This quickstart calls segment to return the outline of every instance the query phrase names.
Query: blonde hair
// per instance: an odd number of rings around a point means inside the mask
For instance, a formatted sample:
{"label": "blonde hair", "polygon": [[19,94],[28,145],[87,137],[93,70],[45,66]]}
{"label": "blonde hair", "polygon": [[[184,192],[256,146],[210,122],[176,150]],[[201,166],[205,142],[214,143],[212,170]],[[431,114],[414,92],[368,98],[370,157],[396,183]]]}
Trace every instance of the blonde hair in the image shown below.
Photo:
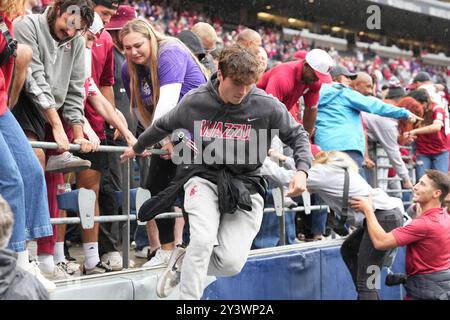
{"label": "blonde hair", "polygon": [[360,171],[357,165],[353,159],[345,153],[344,152],[334,151],[319,151],[321,152],[317,153],[313,161],[313,165],[322,164],[331,164],[334,162],[339,161],[340,165],[347,168],[352,171],[356,172]]}
{"label": "blonde hair", "polygon": [[153,26],[148,22],[140,18],[136,18],[128,22],[122,29],[119,36],[120,40],[123,45],[123,38],[127,35],[133,32],[140,33],[150,41],[150,60],[149,67],[151,76],[152,94],[153,112],[151,113],[145,108],[141,98],[139,78],[136,64],[127,59],[128,63],[128,71],[130,78],[130,108],[135,102],[139,112],[141,114],[146,126],[152,123],[154,113],[158,104],[160,92],[160,83],[158,73],[158,50],[162,41],[171,39],[175,41],[188,51],[191,56],[200,68],[205,78],[208,78],[208,73],[192,52],[179,40],[177,38],[166,36],[155,30]]}
{"label": "blonde hair", "polygon": [[0,0],[0,11],[5,12],[6,16],[10,19],[14,19],[16,17],[23,15],[25,11],[25,0]]}

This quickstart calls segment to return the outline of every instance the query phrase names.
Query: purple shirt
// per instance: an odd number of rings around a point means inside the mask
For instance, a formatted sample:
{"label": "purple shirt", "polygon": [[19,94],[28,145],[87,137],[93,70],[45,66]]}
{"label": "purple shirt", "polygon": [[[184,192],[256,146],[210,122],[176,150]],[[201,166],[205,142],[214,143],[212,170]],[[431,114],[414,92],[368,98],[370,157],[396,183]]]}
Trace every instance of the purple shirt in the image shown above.
{"label": "purple shirt", "polygon": [[[160,45],[158,55],[158,71],[160,86],[177,83],[182,84],[179,100],[189,91],[198,87],[207,81],[200,68],[187,50],[179,43],[175,40],[170,39],[165,41]],[[139,79],[141,83],[140,88],[140,93],[142,101],[149,112],[153,112],[152,93],[150,70],[145,66],[138,65],[138,69]],[[130,97],[128,66],[127,59],[122,66],[122,77],[127,94]]]}

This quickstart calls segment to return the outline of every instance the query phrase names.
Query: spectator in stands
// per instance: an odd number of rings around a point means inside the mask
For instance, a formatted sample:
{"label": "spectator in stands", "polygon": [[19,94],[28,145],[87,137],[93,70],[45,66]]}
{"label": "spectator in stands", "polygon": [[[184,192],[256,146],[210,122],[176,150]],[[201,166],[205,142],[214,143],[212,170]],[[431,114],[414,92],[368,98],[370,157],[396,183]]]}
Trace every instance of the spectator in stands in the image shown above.
{"label": "spectator in stands", "polygon": [[[358,173],[358,168],[356,164],[347,154],[337,151],[323,152],[317,153],[312,168],[308,171],[307,188],[311,193],[317,193],[333,211],[336,218],[347,225],[358,227],[343,243],[341,249],[343,259],[353,279],[359,300],[379,300],[377,289],[368,287],[368,279],[371,274],[368,270],[368,266],[377,266],[381,269],[389,253],[385,250],[375,250],[374,246],[370,240],[366,225],[363,222],[363,215],[348,207],[348,202],[353,196],[366,197],[372,194],[374,201],[373,203],[376,217],[384,229],[389,232],[393,229],[403,225],[402,215],[404,211],[401,199],[389,197],[382,189],[373,189]],[[348,186],[346,190],[346,178]]]}
{"label": "spectator in stands", "polygon": [[355,73],[350,72],[346,67],[339,65],[337,65],[330,70],[330,74],[332,78],[333,82],[337,82],[347,86],[351,85],[353,80],[355,85],[360,83],[360,81],[357,83],[355,82],[356,80],[358,75]]}
{"label": "spectator in stands", "polygon": [[[62,155],[58,152],[67,150],[68,144],[68,137],[73,137],[75,143],[80,144],[82,152],[90,152],[93,146],[83,135],[84,112],[83,101],[85,97],[83,86],[85,79],[85,59],[84,40],[79,37],[79,31],[85,31],[92,23],[95,14],[90,0],[58,0],[42,14],[26,16],[14,22],[15,32],[18,40],[28,44],[33,50],[33,57],[25,88],[21,92],[18,103],[14,108],[13,112],[30,140],[55,140],[60,148],[56,152],[51,150],[47,151],[48,159],[46,169],[47,173],[46,178],[50,216],[57,217],[59,213],[56,200],[57,184],[64,182],[61,175],[53,176],[55,172],[75,171],[91,167],[89,162],[79,158],[66,151]],[[54,251],[56,234],[54,230],[52,237],[38,239],[38,251],[39,267],[44,274],[53,276],[57,273],[61,274],[54,260]],[[59,44],[56,53],[53,48],[56,40]],[[78,6],[79,10],[73,11],[73,6]],[[71,55],[66,54],[70,49]],[[64,117],[64,123],[60,117]]]}
{"label": "spectator in stands", "polygon": [[447,174],[434,170],[427,170],[414,187],[413,201],[420,205],[421,212],[407,225],[390,231],[384,230],[380,225],[380,220],[374,215],[372,197],[364,198],[356,197],[351,200],[351,207],[365,214],[369,236],[377,250],[387,250],[406,245],[406,268],[407,278],[405,287],[409,298],[423,300],[450,300],[450,216],[446,209],[442,208],[444,200],[449,193],[450,183]]}
{"label": "spectator in stands", "polygon": [[136,18],[136,12],[134,7],[126,5],[119,5],[116,15],[112,16],[109,23],[105,24],[105,29],[112,37],[114,48],[114,91],[115,107],[120,110],[127,120],[128,126],[133,133],[136,129],[136,121],[134,116],[130,112],[130,102],[125,90],[121,74],[122,65],[125,60],[125,57],[123,53],[123,47],[119,37],[119,33],[122,27],[128,22]]}
{"label": "spectator in stands", "polygon": [[[127,120],[129,128],[138,135],[144,130],[142,126],[130,112],[130,101],[126,92],[124,83],[122,79],[122,66],[125,61],[123,46],[119,38],[120,31],[126,23],[136,18],[136,11],[134,7],[125,5],[120,5],[117,11],[116,15],[112,16],[110,22],[105,25],[105,30],[110,33],[114,44],[114,90],[115,106],[120,110]],[[136,245],[135,253],[135,257],[149,260],[155,255],[157,250],[162,246],[159,241],[158,230],[155,221],[147,222],[147,227],[138,225],[134,237]],[[140,168],[149,166],[148,162],[149,158],[139,158]],[[141,169],[141,181],[147,178],[147,172]],[[146,227],[151,230],[147,235]]]}
{"label": "spectator in stands", "polygon": [[0,50],[7,54],[2,56],[0,71],[0,171],[0,194],[4,197],[11,207],[15,221],[12,236],[9,240],[8,248],[17,253],[17,264],[25,270],[36,276],[50,290],[55,290],[55,285],[43,277],[36,263],[30,263],[25,241],[51,235],[52,231],[48,212],[47,193],[43,172],[22,130],[8,107],[8,90],[10,86],[13,73],[15,46],[11,33],[12,27],[11,19],[21,14],[23,10],[23,3],[15,1],[3,1],[0,5],[1,28],[0,39]]}
{"label": "spectator in stands", "polygon": [[249,49],[257,55],[258,53],[259,48],[262,44],[262,40],[260,34],[256,31],[252,29],[247,28],[240,32],[237,36],[236,40],[236,44]]}
{"label": "spectator in stands", "polygon": [[200,62],[201,61],[205,58],[206,54],[205,50],[202,43],[200,39],[196,34],[189,30],[183,30],[183,31],[179,33],[176,37],[186,45],[197,58]]}
{"label": "spectator in stands", "polygon": [[[448,166],[449,162],[445,129],[445,111],[441,105],[432,100],[428,92],[426,93],[429,98],[428,103],[423,103],[424,107],[424,120],[421,127],[405,132],[404,137],[408,139],[416,139],[416,161],[421,162],[416,165],[416,174],[417,178],[421,178],[427,169],[435,169],[444,172],[448,172]],[[410,94],[413,98],[418,94],[411,92]],[[425,89],[420,89],[417,91],[421,91]]]}
{"label": "spectator in stands", "polygon": [[[404,161],[403,161],[398,141],[399,139],[398,120],[373,114],[361,112],[366,127],[366,131],[370,141],[380,143],[382,148],[386,153],[391,163],[402,180],[403,188],[408,189],[412,189],[413,185]],[[397,105],[406,93],[401,87],[390,87],[386,99],[390,100],[385,102]],[[387,179],[389,170],[382,168],[378,172],[377,178]],[[365,91],[362,86],[352,85],[353,89],[365,95],[371,91],[367,88]],[[384,190],[387,190],[388,180],[380,180],[377,185]],[[387,165],[387,163],[379,159],[379,164]],[[418,104],[418,102],[410,101],[410,103]],[[423,114],[415,114],[419,117],[423,116]],[[416,108],[421,109],[417,106],[411,106]],[[372,150],[373,154],[377,151]]]}
{"label": "spectator in stands", "polygon": [[[94,11],[100,17],[99,25],[91,36],[93,38],[90,42],[93,47],[86,50],[92,54],[86,57],[91,63],[92,67],[87,70],[90,81],[88,96],[85,102],[85,117],[91,128],[89,137],[93,137],[96,146],[100,141],[100,145],[115,145],[113,135],[114,131],[105,124],[105,120],[123,133],[127,142],[132,142],[135,138],[127,129],[127,125],[123,123],[114,107],[114,47],[112,39],[109,33],[99,31],[101,23],[101,30],[117,12],[119,1],[115,0],[94,0]],[[92,153],[80,153],[76,156],[91,162],[90,169],[77,172],[77,187],[93,190],[96,194],[95,214],[110,215],[118,214],[118,206],[116,202],[115,191],[117,191],[117,184],[113,180],[120,170],[119,155],[114,153],[96,152]],[[118,250],[117,238],[111,234],[112,223],[105,224],[95,224],[94,228],[82,230],[83,249],[86,258],[83,271],[87,274],[102,273],[111,269],[117,271],[122,269],[122,259]],[[109,263],[109,268],[105,268]]]}
{"label": "spectator in stands", "polygon": [[357,91],[361,94],[365,96],[372,96],[373,94],[373,79],[368,74],[363,72],[359,72],[358,74],[357,72],[357,77],[354,79],[350,79],[353,81],[350,83],[350,87]]}
{"label": "spectator in stands", "polygon": [[[135,19],[124,26],[121,31],[120,36],[124,49],[126,60],[122,68],[122,77],[128,94],[133,104],[133,110],[143,126],[147,128],[155,121],[173,109],[181,98],[191,90],[206,82],[206,71],[198,60],[182,42],[175,38],[167,37],[155,31],[151,25],[142,19]],[[152,195],[156,195],[168,185],[175,175],[176,166],[170,160],[173,147],[170,137],[160,141],[163,150],[169,151],[167,155],[152,155],[147,180],[142,182]],[[143,266],[161,266],[167,263],[174,247],[174,219],[162,219],[157,221],[161,246],[154,257]],[[175,204],[166,202],[167,212]]]}
{"label": "spectator in stands", "polygon": [[49,299],[48,293],[44,286],[33,276],[28,272],[24,271],[18,264],[17,259],[14,252],[6,249],[12,233],[14,220],[12,211],[8,204],[0,194],[0,300],[45,300]]}
{"label": "spectator in stands", "polygon": [[308,133],[312,135],[316,118],[317,110],[317,106],[319,99],[319,92],[323,82],[331,82],[331,78],[328,72],[334,63],[331,57],[324,51],[320,49],[314,49],[307,54],[304,60],[289,62],[280,65],[271,69],[265,73],[257,83],[257,87],[278,98],[286,107],[289,111],[303,96],[305,107],[303,118],[303,124]]}
{"label": "spectator in stands", "polygon": [[[248,123],[249,118],[255,134],[250,135],[243,143],[255,145],[257,149],[251,151],[257,155],[255,163],[250,164],[250,147],[242,149],[246,151],[242,158],[235,151],[234,144],[220,155],[216,154],[214,165],[198,164],[185,165],[177,181],[159,196],[173,198],[184,185],[185,195],[184,207],[189,216],[190,234],[190,243],[186,250],[179,248],[172,256],[168,266],[159,279],[157,286],[157,294],[163,297],[168,295],[181,279],[181,299],[201,299],[207,274],[215,276],[227,276],[239,273],[246,262],[252,241],[260,227],[263,211],[263,187],[261,176],[254,170],[259,168],[268,152],[267,147],[259,148],[255,138],[263,136],[264,141],[271,141],[273,137],[268,128],[279,130],[280,139],[294,149],[297,171],[290,184],[288,196],[298,196],[305,190],[306,173],[309,168],[311,156],[308,135],[301,125],[296,122],[278,100],[265,94],[254,87],[258,74],[259,63],[255,56],[246,49],[236,45],[223,49],[219,62],[219,70],[208,83],[186,96],[174,110],[161,118],[140,137],[137,144],[123,153],[123,159],[131,158],[144,152],[145,148],[177,129],[184,128],[196,137],[201,137],[201,127],[194,124],[213,119],[221,120],[217,123]],[[222,137],[214,138],[204,137],[201,145],[213,147],[223,143]],[[148,214],[156,213],[146,205],[158,203],[161,199],[155,198],[144,204],[143,209]],[[227,130],[223,124],[223,129],[215,130],[216,134],[227,135]],[[239,112],[222,112],[224,108],[238,110]],[[239,159],[248,159],[242,165]],[[216,164],[225,159],[225,165]],[[231,193],[224,190],[231,187]]]}
{"label": "spectator in stands", "polygon": [[429,76],[429,73],[425,72],[421,71],[423,72],[418,72],[414,77],[411,84],[408,86],[408,90],[412,91],[417,89],[424,84],[428,84],[433,82],[432,81],[430,74]]}
{"label": "spectator in stands", "polygon": [[[409,119],[414,123],[418,118],[412,113],[404,109],[400,109],[373,98],[364,96],[357,91],[343,84],[337,83],[323,85],[320,94],[320,99],[318,105],[318,115],[316,123],[316,130],[314,138],[315,143],[324,151],[336,150],[345,152],[355,161],[360,169],[360,173],[363,175],[362,169],[365,152],[365,141],[363,127],[360,115],[361,111],[372,113],[387,117],[392,117],[398,119]],[[372,80],[368,74],[364,79],[370,84]]]}
{"label": "spectator in stands", "polygon": [[205,57],[201,61],[205,67],[206,67],[210,74],[212,74],[218,70],[214,65],[213,58],[210,53],[216,49],[217,38],[217,34],[214,28],[209,24],[205,22],[198,22],[192,27],[191,31],[199,37],[202,43],[203,47],[205,51]]}
{"label": "spectator in stands", "polygon": [[[91,169],[77,173],[77,186],[93,190],[98,196],[94,214],[99,215],[101,204],[102,213],[111,215],[118,211],[117,204],[115,204],[115,191],[120,190],[121,181],[113,181],[113,175],[120,175],[120,162],[115,163],[114,158],[109,156],[105,157],[99,156],[95,158],[94,154],[90,157],[92,164]],[[83,240],[83,246],[86,258],[85,269],[86,274],[102,273],[110,269],[117,271],[122,269],[122,258],[119,254],[116,241],[110,234],[111,230],[104,226],[100,226],[101,235],[97,244],[99,224],[93,230],[83,230],[82,234]],[[93,136],[98,139],[98,135],[104,133],[99,129],[105,126],[105,122],[117,129],[119,134],[124,138],[128,145],[134,145],[136,138],[128,129],[126,120],[120,112],[113,107],[97,86],[91,75],[92,66],[89,62],[87,66],[89,76],[87,80],[88,94],[87,101],[90,107],[90,116],[85,123],[97,129],[88,136]],[[103,23],[99,15],[96,11],[94,23],[85,34],[86,44],[87,49],[98,47],[97,40],[107,49],[107,36],[102,39]],[[98,54],[97,59],[106,56],[98,52],[94,54],[87,50],[87,59]],[[108,66],[112,69],[107,71],[105,63],[102,75],[108,74],[114,76],[112,65]],[[99,192],[100,176],[101,174],[103,184]],[[110,94],[109,89],[104,89],[107,95]],[[105,143],[112,145],[111,141]],[[104,138],[101,144],[105,144]],[[108,56],[109,50],[105,52]]]}

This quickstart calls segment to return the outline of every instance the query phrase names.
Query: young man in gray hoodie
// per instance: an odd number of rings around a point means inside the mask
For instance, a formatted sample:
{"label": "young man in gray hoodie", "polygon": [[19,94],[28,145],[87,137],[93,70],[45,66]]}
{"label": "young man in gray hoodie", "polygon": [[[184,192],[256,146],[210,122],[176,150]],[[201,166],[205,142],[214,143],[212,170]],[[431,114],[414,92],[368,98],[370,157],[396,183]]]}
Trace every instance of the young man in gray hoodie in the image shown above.
{"label": "young man in gray hoodie", "polygon": [[[186,250],[179,247],[174,250],[167,268],[160,277],[157,286],[157,293],[161,298],[168,295],[181,280],[181,299],[201,299],[207,276],[229,276],[239,273],[246,261],[253,240],[261,225],[264,205],[265,185],[259,170],[266,156],[272,139],[275,134],[294,150],[294,158],[297,171],[290,182],[288,196],[297,196],[305,190],[307,173],[312,159],[308,133],[294,119],[278,100],[254,86],[258,77],[259,63],[256,57],[245,49],[238,46],[231,46],[223,50],[220,55],[218,72],[212,76],[209,82],[188,93],[173,110],[158,120],[141,135],[135,145],[124,152],[122,159],[129,159],[145,152],[145,148],[159,141],[170,133],[178,129],[184,129],[185,137],[190,134],[195,142],[186,143],[192,148],[183,148],[183,165],[179,165],[177,176],[167,189],[173,194],[184,188],[184,209],[188,216],[190,228],[190,243]],[[193,160],[184,157],[189,149],[193,149],[196,156]],[[161,200],[165,190],[154,199]],[[139,212],[140,220],[147,215]]]}
{"label": "young man in gray hoodie", "polygon": [[[54,167],[49,163],[47,171],[57,171],[61,169],[74,169],[86,167],[87,162],[75,157],[68,153],[69,143],[60,115],[72,130],[74,142],[81,145],[81,152],[90,152],[92,147],[89,141],[84,138],[82,126],[84,122],[84,110],[83,101],[85,97],[84,83],[86,79],[84,39],[80,36],[80,31],[85,30],[92,24],[94,17],[92,2],[88,0],[56,0],[51,7],[47,8],[43,14],[25,16],[14,21],[14,33],[18,42],[28,45],[34,52],[25,86],[19,97],[19,101],[13,109],[13,113],[30,140],[44,141],[46,137],[46,122],[50,125],[54,139],[63,154],[59,155]],[[45,160],[43,153],[36,152],[42,164]]]}

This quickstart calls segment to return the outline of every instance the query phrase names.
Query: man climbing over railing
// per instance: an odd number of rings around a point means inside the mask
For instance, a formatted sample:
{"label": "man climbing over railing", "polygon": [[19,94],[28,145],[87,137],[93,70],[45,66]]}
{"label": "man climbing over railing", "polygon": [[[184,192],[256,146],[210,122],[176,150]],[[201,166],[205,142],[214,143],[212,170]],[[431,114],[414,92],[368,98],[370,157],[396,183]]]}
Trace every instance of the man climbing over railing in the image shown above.
{"label": "man climbing over railing", "polygon": [[[279,101],[255,87],[259,66],[257,58],[248,51],[238,46],[224,48],[219,58],[219,69],[206,84],[192,91],[182,99],[176,108],[158,120],[141,135],[134,147],[125,151],[122,156],[123,161],[145,152],[145,148],[157,142],[175,130],[183,128],[192,135],[196,145],[194,161],[189,156],[185,157],[190,148],[183,148],[182,159],[185,163],[180,166],[176,177],[169,187],[143,205],[139,213],[139,220],[150,220],[167,203],[184,187],[184,209],[188,216],[190,228],[190,243],[186,249],[177,248],[172,255],[167,268],[160,277],[157,286],[157,293],[161,298],[168,295],[181,280],[181,299],[201,299],[207,276],[231,276],[240,272],[247,260],[252,242],[259,229],[262,218],[266,185],[259,171],[267,153],[274,134],[293,149],[297,171],[291,181],[287,196],[297,196],[305,191],[307,174],[312,160],[308,133],[294,119]],[[174,152],[176,160],[177,147]]]}

